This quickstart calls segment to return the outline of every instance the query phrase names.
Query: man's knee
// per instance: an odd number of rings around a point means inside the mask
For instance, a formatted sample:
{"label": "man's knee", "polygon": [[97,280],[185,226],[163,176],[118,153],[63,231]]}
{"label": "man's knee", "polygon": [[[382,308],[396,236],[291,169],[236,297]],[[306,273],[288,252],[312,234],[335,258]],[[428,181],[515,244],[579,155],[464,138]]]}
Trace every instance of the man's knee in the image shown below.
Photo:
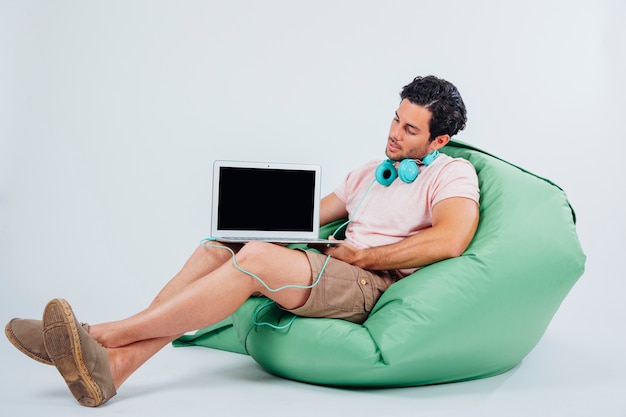
{"label": "man's knee", "polygon": [[215,260],[219,263],[224,263],[231,259],[234,253],[236,253],[236,249],[230,248],[223,244],[218,242],[210,242],[201,244],[196,250],[196,255],[199,256],[207,261]]}
{"label": "man's knee", "polygon": [[275,249],[275,245],[266,242],[254,241],[250,241],[243,246],[237,255],[237,261],[240,263],[248,263],[255,264],[259,262],[268,260],[271,256],[271,252]]}

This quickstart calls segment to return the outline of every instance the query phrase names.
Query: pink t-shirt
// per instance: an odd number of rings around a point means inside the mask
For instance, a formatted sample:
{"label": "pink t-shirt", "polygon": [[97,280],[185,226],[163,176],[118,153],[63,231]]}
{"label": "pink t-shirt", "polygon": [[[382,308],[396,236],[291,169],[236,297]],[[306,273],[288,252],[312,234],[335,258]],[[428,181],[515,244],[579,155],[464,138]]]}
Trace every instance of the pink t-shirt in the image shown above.
{"label": "pink t-shirt", "polygon": [[[467,160],[440,154],[430,166],[420,165],[418,178],[412,183],[405,183],[398,178],[387,188],[374,180],[374,172],[381,161],[372,161],[349,173],[344,181],[334,192],[346,205],[350,221],[346,230],[346,242],[358,248],[375,247],[395,243],[432,226],[432,210],[437,203],[450,197],[464,197],[479,202],[479,191],[477,174],[472,164]],[[405,276],[415,270],[401,270],[401,275]]]}

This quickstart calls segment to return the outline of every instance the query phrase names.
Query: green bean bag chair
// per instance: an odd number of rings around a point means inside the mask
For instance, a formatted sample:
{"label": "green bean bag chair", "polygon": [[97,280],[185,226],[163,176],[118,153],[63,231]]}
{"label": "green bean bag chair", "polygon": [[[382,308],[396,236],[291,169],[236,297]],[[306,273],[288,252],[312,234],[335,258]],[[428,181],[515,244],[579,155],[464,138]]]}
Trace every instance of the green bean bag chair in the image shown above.
{"label": "green bean bag chair", "polygon": [[[401,387],[476,379],[500,374],[517,365],[538,343],[559,306],[584,270],[585,259],[575,229],[575,214],[563,191],[554,184],[476,148],[454,141],[441,152],[469,160],[478,171],[481,193],[481,220],[473,241],[462,256],[433,264],[394,284],[384,293],[363,325],[335,319],[297,318],[283,330],[253,323],[261,321],[279,325],[288,324],[293,316],[273,306],[258,310],[267,299],[250,299],[229,319],[191,335],[184,336],[174,342],[175,346],[198,345],[248,354],[270,373],[290,379],[324,385],[362,387]],[[335,225],[330,225],[322,230],[327,235],[334,230]]]}

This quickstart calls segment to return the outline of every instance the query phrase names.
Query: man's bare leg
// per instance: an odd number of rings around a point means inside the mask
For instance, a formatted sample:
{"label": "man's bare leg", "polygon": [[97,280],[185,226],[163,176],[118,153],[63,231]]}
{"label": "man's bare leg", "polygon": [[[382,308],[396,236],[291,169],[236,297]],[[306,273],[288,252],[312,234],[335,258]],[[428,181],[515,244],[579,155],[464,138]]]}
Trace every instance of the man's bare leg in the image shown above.
{"label": "man's bare leg", "polygon": [[[260,282],[235,268],[232,262],[225,262],[212,272],[200,278],[193,279],[193,268],[188,268],[187,275],[171,281],[148,308],[137,314],[124,320],[92,326],[90,334],[108,349],[111,370],[116,387],[120,386],[132,373],[163,347],[184,333],[216,323],[232,314],[250,295],[259,292],[288,308],[295,308],[303,305],[310,293],[310,289],[287,289],[277,292],[268,291]],[[305,286],[311,284],[311,272],[307,257],[303,253],[270,244],[253,242],[246,245],[237,255],[237,261],[241,267],[258,275],[271,289],[290,284]]]}
{"label": "man's bare leg", "polygon": [[[227,245],[216,242],[211,242],[210,246],[199,246],[185,263],[182,268],[163,288],[154,299],[152,305],[159,302],[182,289],[192,282],[205,276],[219,267],[226,262],[230,262],[232,258],[231,253],[225,248],[228,247],[236,253],[243,246],[239,244]],[[224,249],[215,247],[215,246],[225,247]]]}

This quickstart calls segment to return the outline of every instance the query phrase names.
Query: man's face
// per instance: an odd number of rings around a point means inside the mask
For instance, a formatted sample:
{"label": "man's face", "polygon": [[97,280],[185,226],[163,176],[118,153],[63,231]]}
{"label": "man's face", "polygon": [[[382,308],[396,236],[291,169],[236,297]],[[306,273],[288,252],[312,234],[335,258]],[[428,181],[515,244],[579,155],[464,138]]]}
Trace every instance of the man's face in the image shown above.
{"label": "man's face", "polygon": [[429,141],[430,136],[429,125],[432,114],[431,111],[419,105],[414,104],[405,98],[400,104],[391,123],[388,140],[385,153],[389,159],[397,161],[408,158],[415,159],[420,159],[431,152],[436,149],[436,141]]}

